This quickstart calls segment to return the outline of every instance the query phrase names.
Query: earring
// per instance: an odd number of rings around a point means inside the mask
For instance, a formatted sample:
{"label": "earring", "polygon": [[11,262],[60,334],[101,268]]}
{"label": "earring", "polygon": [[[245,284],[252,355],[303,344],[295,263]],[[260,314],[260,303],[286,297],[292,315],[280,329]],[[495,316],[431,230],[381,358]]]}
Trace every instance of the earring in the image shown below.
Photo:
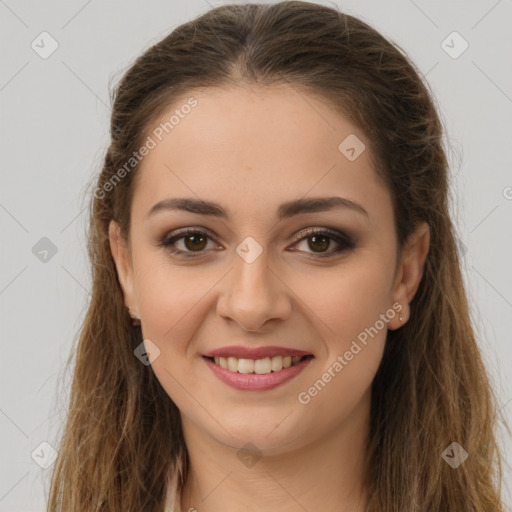
{"label": "earring", "polygon": [[128,308],[129,314],[132,319],[132,324],[135,326],[141,325],[140,318],[139,318],[132,312],[130,308]]}
{"label": "earring", "polygon": [[402,313],[400,311],[399,315],[399,319],[401,323],[403,320]]}

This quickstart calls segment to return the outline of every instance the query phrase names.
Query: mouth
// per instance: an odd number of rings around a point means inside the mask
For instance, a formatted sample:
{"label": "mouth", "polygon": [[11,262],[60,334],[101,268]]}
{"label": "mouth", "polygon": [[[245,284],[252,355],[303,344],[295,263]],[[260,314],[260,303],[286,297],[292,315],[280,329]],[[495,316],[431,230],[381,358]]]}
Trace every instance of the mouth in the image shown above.
{"label": "mouth", "polygon": [[[294,355],[282,355],[276,354],[263,357],[258,353],[257,359],[241,358],[226,354],[222,356],[217,354],[203,355],[202,358],[215,376],[226,385],[241,391],[250,391],[254,392],[271,390],[293,380],[311,364],[314,356],[310,354],[298,355],[296,350]],[[248,356],[246,352],[242,355]],[[230,350],[233,355],[233,349]]]}
{"label": "mouth", "polygon": [[313,354],[308,354],[301,356],[283,356],[279,355],[257,359],[252,359],[232,357],[212,356],[202,356],[217,366],[234,373],[263,375],[280,372],[285,369],[295,366],[302,362],[313,358]]}

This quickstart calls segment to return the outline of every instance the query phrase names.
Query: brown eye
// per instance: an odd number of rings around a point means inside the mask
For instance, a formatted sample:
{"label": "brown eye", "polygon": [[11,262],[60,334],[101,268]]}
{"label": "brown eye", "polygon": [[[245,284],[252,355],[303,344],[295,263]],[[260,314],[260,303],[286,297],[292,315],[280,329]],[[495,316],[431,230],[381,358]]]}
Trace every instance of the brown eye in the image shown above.
{"label": "brown eye", "polygon": [[[172,236],[166,238],[161,241],[161,245],[168,249],[171,253],[186,257],[193,257],[207,251],[205,250],[211,237],[206,233],[202,231],[189,229],[185,229]],[[181,247],[176,247],[177,243],[181,243]],[[217,246],[212,242],[213,246]]]}
{"label": "brown eye", "polygon": [[186,241],[184,243],[187,250],[195,251],[196,250],[203,250],[206,245],[206,241],[208,237],[201,234],[192,234],[181,238]]}
{"label": "brown eye", "polygon": [[328,249],[331,240],[330,237],[323,235],[314,235],[307,238],[311,242],[307,245],[315,252],[322,252]]}
{"label": "brown eye", "polygon": [[[320,257],[327,257],[336,255],[348,249],[354,249],[355,244],[349,236],[344,233],[325,229],[310,229],[296,236],[298,238],[304,234],[298,243],[307,243],[308,252],[316,253]],[[333,241],[338,245],[338,248],[328,251]]]}
{"label": "brown eye", "polygon": [[[326,229],[320,229],[310,229],[305,232],[301,233],[302,237],[295,245],[299,245],[303,243],[307,244],[306,249],[298,251],[314,254],[319,258],[335,256],[340,253],[349,249],[353,249],[356,245],[349,236],[342,232]],[[159,244],[174,254],[185,257],[198,257],[203,253],[207,253],[208,240],[212,242],[213,248],[220,248],[213,241],[209,234],[201,230],[185,228],[163,239]],[[333,243],[338,246],[333,249],[329,250]],[[176,246],[180,243],[181,247]]]}

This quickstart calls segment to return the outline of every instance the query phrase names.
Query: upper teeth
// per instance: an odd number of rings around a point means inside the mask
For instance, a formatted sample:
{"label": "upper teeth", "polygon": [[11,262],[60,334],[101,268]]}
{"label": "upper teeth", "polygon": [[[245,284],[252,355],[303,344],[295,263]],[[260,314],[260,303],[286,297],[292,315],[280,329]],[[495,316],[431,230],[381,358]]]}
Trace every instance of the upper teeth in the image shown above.
{"label": "upper teeth", "polygon": [[282,370],[283,368],[287,368],[297,363],[301,360],[301,356],[275,356],[271,358],[269,357],[262,359],[241,359],[234,357],[214,357],[215,363],[220,366],[233,372],[246,373],[266,374]]}

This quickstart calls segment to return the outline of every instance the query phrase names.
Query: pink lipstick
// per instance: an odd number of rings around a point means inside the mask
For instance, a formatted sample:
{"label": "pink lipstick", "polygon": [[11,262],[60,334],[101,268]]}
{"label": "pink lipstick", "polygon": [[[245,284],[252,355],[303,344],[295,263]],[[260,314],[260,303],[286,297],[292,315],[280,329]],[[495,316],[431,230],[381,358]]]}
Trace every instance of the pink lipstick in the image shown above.
{"label": "pink lipstick", "polygon": [[308,366],[314,357],[311,353],[303,351],[274,346],[256,348],[252,347],[232,346],[214,350],[203,355],[203,359],[216,377],[226,384],[239,390],[254,391],[260,391],[273,389],[287,382],[296,376]]}

